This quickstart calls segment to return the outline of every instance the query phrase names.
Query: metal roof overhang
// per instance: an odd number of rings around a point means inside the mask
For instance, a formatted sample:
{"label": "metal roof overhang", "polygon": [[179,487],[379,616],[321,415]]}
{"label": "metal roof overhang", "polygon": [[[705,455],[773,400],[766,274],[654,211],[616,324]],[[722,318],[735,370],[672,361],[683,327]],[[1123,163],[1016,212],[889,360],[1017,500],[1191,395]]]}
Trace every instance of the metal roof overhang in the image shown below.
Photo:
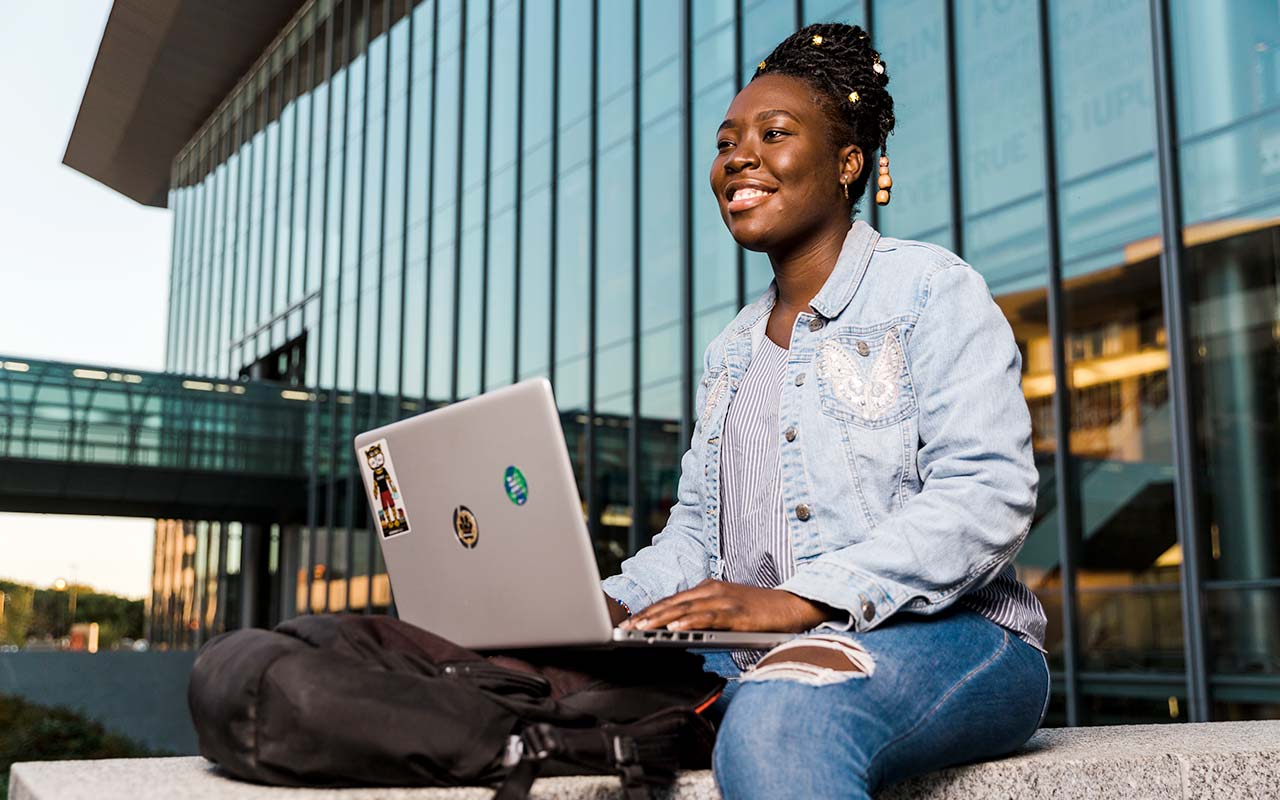
{"label": "metal roof overhang", "polygon": [[62,163],[142,204],[166,208],[172,160],[301,7],[306,0],[267,0],[210,2],[206,0],[114,0]]}

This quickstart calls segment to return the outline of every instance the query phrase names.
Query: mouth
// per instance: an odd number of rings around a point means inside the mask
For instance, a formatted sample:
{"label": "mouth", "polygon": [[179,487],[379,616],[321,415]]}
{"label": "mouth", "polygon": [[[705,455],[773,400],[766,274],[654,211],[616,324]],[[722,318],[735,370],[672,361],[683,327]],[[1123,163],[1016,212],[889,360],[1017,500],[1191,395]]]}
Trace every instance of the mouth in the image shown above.
{"label": "mouth", "polygon": [[733,214],[753,208],[763,203],[777,191],[753,182],[748,183],[732,184],[727,188],[726,195],[728,202],[728,211]]}

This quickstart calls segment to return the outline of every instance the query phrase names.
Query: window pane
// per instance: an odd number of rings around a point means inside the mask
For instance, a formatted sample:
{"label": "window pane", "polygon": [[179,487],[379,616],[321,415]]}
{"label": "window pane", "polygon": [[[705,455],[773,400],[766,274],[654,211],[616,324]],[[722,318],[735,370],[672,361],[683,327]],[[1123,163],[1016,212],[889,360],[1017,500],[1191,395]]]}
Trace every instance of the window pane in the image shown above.
{"label": "window pane", "polygon": [[516,287],[515,262],[517,247],[515,221],[517,153],[515,130],[519,123],[515,116],[517,87],[520,66],[518,58],[518,3],[510,2],[498,9],[493,23],[493,56],[490,109],[493,133],[486,165],[489,171],[490,191],[486,213],[488,217],[488,274],[485,304],[485,362],[484,389],[491,389],[511,382],[515,363],[515,343]]}
{"label": "window pane", "polygon": [[[879,222],[883,233],[900,238],[920,239],[950,247],[950,177],[946,80],[947,60],[944,25],[945,5],[941,0],[874,0],[874,43],[882,57],[890,80],[887,89],[892,94],[899,121],[887,144],[893,182],[892,203],[881,208]],[[879,154],[866,154],[868,165],[877,165]],[[863,209],[873,200],[863,200]]]}
{"label": "window pane", "polygon": [[[1206,576],[1212,579],[1245,580],[1280,577],[1280,545],[1275,534],[1280,518],[1280,397],[1274,389],[1280,382],[1280,257],[1277,253],[1276,220],[1280,204],[1280,47],[1280,9],[1266,2],[1176,1],[1171,5],[1175,71],[1179,97],[1195,97],[1198,101],[1178,103],[1186,250],[1184,272],[1189,277],[1190,379],[1196,436],[1197,487]],[[1273,593],[1251,592],[1234,601],[1250,619],[1226,620],[1215,630],[1246,639],[1257,636],[1261,609],[1275,606]]]}
{"label": "window pane", "polygon": [[433,139],[433,168],[432,249],[429,254],[430,296],[428,354],[427,394],[433,402],[452,400],[455,363],[455,258],[458,158],[457,120],[460,109],[459,95],[461,14],[458,1],[440,2],[438,23],[440,27],[437,43],[440,53],[436,63],[436,103]]}
{"label": "window pane", "polygon": [[1051,22],[1063,242],[1065,326],[1071,424],[1068,441],[1078,481],[1082,535],[1078,566],[1081,667],[1090,670],[1178,672],[1184,669],[1178,585],[1182,552],[1176,547],[1167,350],[1160,288],[1158,194],[1155,187],[1150,34],[1147,6],[1137,3],[1100,6],[1097,14],[1082,15],[1075,6],[1053,5]]}
{"label": "window pane", "polygon": [[[1055,388],[1047,308],[1048,258],[1045,221],[1043,129],[1037,3],[1033,0],[1021,0],[996,6],[958,5],[956,26],[957,98],[959,113],[966,259],[981,273],[1010,324],[1022,358],[1023,388],[1032,418],[1032,444],[1039,475],[1039,494],[1033,526],[1016,562],[1020,578],[1038,595],[1049,619],[1046,642],[1054,669],[1062,669],[1063,645],[1060,554],[1058,544],[1058,489],[1053,460],[1058,444],[1052,404]],[[1001,70],[990,69],[991,63],[1001,63]]]}
{"label": "window pane", "polygon": [[520,233],[518,362],[520,378],[548,374],[550,366],[551,285],[550,250],[550,140],[552,133],[552,66],[554,57],[551,0],[526,0],[524,46],[521,55],[524,79],[523,131],[522,186]]}
{"label": "window pane", "polygon": [[847,24],[866,26],[863,17],[863,0],[804,0],[803,5],[804,25],[821,22],[843,22]]}
{"label": "window pane", "polygon": [[681,162],[682,125],[677,111],[680,98],[678,48],[679,5],[673,0],[647,0],[640,5],[642,64],[639,197],[641,209],[637,244],[641,261],[640,286],[639,396],[641,420],[638,438],[639,496],[636,501],[636,540],[629,542],[629,549],[645,545],[665,525],[679,479],[679,458],[688,443],[680,441],[681,404],[681,350],[682,264],[681,217],[687,205],[670,197],[669,169]]}
{"label": "window pane", "polygon": [[408,220],[404,244],[407,256],[404,309],[403,393],[406,398],[422,398],[426,392],[424,365],[427,352],[428,270],[428,201],[431,184],[430,158],[433,147],[431,105],[432,100],[434,56],[432,49],[432,36],[434,3],[421,3],[412,10],[412,71],[409,90],[410,124],[407,155],[409,187],[406,212]]}

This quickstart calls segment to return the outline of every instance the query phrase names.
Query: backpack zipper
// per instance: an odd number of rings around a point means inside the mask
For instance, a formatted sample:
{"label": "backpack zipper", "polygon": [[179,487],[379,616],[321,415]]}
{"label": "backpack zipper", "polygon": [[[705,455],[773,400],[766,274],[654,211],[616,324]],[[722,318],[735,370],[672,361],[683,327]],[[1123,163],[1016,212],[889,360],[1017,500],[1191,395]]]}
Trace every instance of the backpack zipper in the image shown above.
{"label": "backpack zipper", "polygon": [[460,678],[478,682],[487,682],[491,685],[482,688],[499,691],[522,690],[540,696],[550,695],[551,689],[550,683],[543,677],[496,666],[483,662],[466,662],[445,665],[442,670],[443,675],[453,678]]}

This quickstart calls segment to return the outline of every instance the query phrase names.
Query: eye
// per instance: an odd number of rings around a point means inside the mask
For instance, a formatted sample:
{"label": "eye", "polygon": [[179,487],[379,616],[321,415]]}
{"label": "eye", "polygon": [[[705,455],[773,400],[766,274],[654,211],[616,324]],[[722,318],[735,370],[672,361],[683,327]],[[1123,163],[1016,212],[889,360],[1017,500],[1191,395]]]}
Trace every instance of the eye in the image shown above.
{"label": "eye", "polygon": [[778,129],[770,129],[765,132],[763,138],[767,141],[780,137],[789,135],[789,132]]}
{"label": "eye", "polygon": [[717,151],[722,152],[728,147],[730,147],[734,144],[731,140],[725,139],[718,140],[716,145]]}

